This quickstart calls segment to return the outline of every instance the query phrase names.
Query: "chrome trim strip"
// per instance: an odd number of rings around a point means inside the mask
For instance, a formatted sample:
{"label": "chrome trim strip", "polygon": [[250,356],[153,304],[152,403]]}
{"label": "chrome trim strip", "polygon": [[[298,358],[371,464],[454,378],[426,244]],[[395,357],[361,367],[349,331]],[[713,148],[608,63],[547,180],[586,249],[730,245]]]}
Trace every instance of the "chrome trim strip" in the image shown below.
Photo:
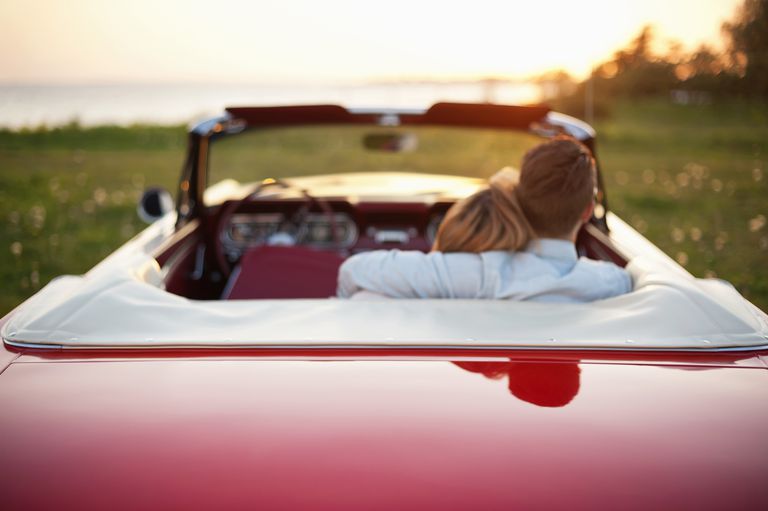
{"label": "chrome trim strip", "polygon": [[216,117],[204,120],[195,124],[190,125],[189,130],[190,133],[194,133],[201,136],[205,136],[211,133],[217,124],[229,122],[233,117],[226,111],[224,114]]}
{"label": "chrome trim strip", "polygon": [[595,130],[588,124],[576,118],[557,112],[550,111],[546,117],[547,121],[554,125],[561,127],[570,135],[579,140],[595,139],[596,135]]}
{"label": "chrome trim strip", "polygon": [[103,346],[72,346],[56,344],[39,344],[17,341],[13,341],[3,338],[4,342],[11,346],[22,348],[70,351],[117,350],[144,350],[151,351],[161,349],[170,350],[205,349],[221,351],[232,350],[259,350],[263,349],[312,350],[343,349],[366,350],[372,351],[397,349],[410,350],[447,350],[452,351],[467,350],[488,351],[492,350],[531,351],[602,351],[670,353],[738,352],[761,351],[768,350],[768,344],[755,346],[746,346],[723,348],[712,348],[708,347],[694,348],[651,348],[629,347],[625,348],[611,347],[581,347],[528,345],[524,346],[454,345],[428,345],[366,344],[262,344],[240,345],[190,344],[185,345]]}
{"label": "chrome trim strip", "polygon": [[422,115],[426,113],[427,109],[419,108],[379,108],[362,107],[358,108],[347,108],[348,112],[352,114],[363,115]]}
{"label": "chrome trim strip", "polygon": [[[53,344],[40,344],[28,343],[16,341],[12,341],[7,339],[3,336],[3,342],[7,345],[19,348],[39,349],[54,350],[61,350],[65,348],[63,345]],[[72,348],[75,349],[81,349],[79,348]]]}

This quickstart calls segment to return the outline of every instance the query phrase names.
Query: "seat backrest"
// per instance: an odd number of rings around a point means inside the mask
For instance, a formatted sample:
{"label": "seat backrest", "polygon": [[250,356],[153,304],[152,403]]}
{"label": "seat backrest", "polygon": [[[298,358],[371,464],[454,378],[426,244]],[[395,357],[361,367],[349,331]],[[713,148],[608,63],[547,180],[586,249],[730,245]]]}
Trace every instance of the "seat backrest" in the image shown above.
{"label": "seat backrest", "polygon": [[316,250],[307,247],[291,246],[263,246],[251,249],[242,256],[240,263],[234,270],[222,295],[222,299],[319,298],[335,297],[336,291],[338,268],[345,259],[335,252]]}

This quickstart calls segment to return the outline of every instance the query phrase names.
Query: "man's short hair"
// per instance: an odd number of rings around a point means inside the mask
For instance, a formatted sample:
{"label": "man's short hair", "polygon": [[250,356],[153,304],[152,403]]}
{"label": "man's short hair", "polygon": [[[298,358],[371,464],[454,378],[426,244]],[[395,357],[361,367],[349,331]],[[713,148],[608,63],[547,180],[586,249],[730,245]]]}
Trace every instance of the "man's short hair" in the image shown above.
{"label": "man's short hair", "polygon": [[518,185],[516,191],[519,202],[531,226],[539,237],[561,237],[570,233],[578,223],[582,215],[594,197],[596,186],[596,171],[595,160],[587,147],[571,137],[558,136],[529,150],[523,157]]}

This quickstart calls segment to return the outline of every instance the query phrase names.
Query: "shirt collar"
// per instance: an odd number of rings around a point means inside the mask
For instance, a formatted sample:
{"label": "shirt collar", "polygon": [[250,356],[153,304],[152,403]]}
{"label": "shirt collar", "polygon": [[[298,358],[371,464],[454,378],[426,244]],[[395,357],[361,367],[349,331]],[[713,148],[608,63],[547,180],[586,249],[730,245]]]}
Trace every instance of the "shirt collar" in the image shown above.
{"label": "shirt collar", "polygon": [[541,258],[572,262],[578,261],[578,256],[575,245],[570,241],[561,239],[545,238],[538,238],[530,241],[524,250]]}

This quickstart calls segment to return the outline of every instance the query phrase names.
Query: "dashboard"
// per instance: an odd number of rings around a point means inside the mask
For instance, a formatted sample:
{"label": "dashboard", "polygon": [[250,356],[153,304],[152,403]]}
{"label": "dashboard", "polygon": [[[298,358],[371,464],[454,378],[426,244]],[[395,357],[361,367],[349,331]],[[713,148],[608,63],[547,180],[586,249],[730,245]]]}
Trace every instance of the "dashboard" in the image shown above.
{"label": "dashboard", "polygon": [[433,244],[438,227],[450,203],[427,204],[423,203],[351,203],[344,201],[336,201],[310,207],[300,201],[268,201],[260,200],[238,205],[237,211],[228,211],[225,207],[219,222],[218,240],[223,253],[230,264],[234,264],[249,249],[261,246],[302,246],[348,254],[368,250],[398,248],[404,250],[417,250],[428,251]]}
{"label": "dashboard", "polygon": [[223,233],[223,242],[231,248],[243,249],[251,246],[270,245],[305,245],[320,248],[349,248],[357,241],[358,231],[355,222],[348,214],[340,213],[325,214],[321,213],[308,213],[296,224],[283,213],[258,213],[256,214],[241,214],[233,215]]}

